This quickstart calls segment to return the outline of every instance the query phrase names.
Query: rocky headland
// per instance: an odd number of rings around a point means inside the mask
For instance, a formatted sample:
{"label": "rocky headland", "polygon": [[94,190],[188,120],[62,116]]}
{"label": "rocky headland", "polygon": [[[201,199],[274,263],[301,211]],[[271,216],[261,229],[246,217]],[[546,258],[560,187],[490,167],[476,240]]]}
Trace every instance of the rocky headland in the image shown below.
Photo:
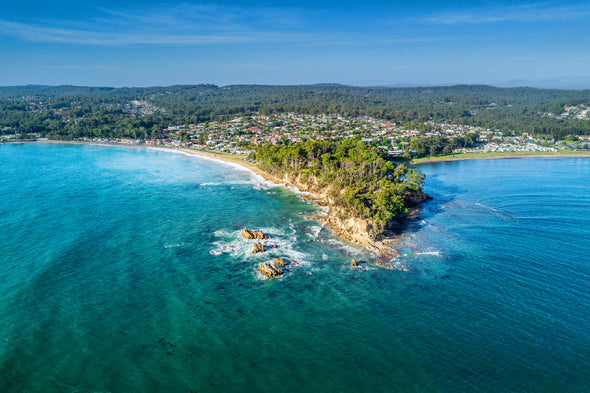
{"label": "rocky headland", "polygon": [[[266,180],[282,186],[293,187],[299,190],[302,198],[320,206],[327,207],[327,214],[309,217],[324,223],[339,238],[359,245],[378,254],[381,260],[390,260],[400,255],[393,247],[398,241],[395,231],[406,221],[416,218],[421,209],[420,205],[433,197],[423,192],[421,186],[403,193],[402,198],[407,206],[404,212],[398,215],[376,234],[375,228],[377,224],[366,218],[361,218],[350,213],[347,208],[334,197],[345,194],[348,189],[332,184],[324,185],[318,177],[305,174],[295,171],[272,172],[262,169],[260,163],[230,158],[221,155],[185,150],[184,151],[203,156],[240,165],[261,176]],[[268,239],[264,233],[243,228],[242,235],[247,239],[256,239],[261,240]]]}
{"label": "rocky headland", "polygon": [[286,174],[281,177],[275,177],[257,168],[257,173],[261,175],[268,180],[291,187],[297,188],[301,193],[302,198],[320,206],[328,208],[326,215],[317,215],[309,217],[323,223],[341,239],[357,244],[377,253],[381,259],[390,260],[398,256],[398,252],[392,247],[398,240],[393,231],[407,220],[415,219],[421,210],[421,204],[433,198],[421,190],[408,196],[413,206],[409,211],[399,216],[383,234],[375,236],[372,224],[369,220],[351,216],[344,207],[337,204],[332,196],[334,190],[330,187],[323,188],[320,192],[310,187],[309,178],[304,182],[301,175],[297,176]]}

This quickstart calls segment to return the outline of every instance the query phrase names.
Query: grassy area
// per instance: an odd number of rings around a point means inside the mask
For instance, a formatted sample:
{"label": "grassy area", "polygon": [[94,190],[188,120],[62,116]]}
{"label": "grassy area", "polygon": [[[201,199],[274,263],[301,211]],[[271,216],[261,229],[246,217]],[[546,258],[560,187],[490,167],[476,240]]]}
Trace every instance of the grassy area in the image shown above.
{"label": "grassy area", "polygon": [[524,157],[590,157],[590,152],[575,151],[561,150],[563,151],[551,152],[501,152],[479,153],[468,153],[445,155],[415,159],[411,161],[411,164],[416,164],[429,162],[450,161],[458,160],[477,159],[513,158]]}

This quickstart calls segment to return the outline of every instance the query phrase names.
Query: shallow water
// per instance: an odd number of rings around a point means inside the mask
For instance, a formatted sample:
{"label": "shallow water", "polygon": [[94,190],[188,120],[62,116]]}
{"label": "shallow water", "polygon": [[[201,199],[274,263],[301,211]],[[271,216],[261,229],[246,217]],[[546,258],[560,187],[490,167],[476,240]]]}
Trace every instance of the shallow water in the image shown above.
{"label": "shallow water", "polygon": [[[366,252],[333,238],[318,222],[304,219],[319,210],[285,189],[271,186],[250,172],[213,161],[167,151],[114,147],[26,144],[0,146],[0,385],[2,392],[120,392],[309,391],[458,392],[582,392],[590,376],[589,283],[590,161],[586,159],[487,160],[423,165],[420,169],[427,173],[427,191],[436,197],[402,235],[401,256],[395,263],[410,268],[409,273],[376,268]],[[280,279],[266,281],[256,272],[256,265],[278,256],[299,262]],[[267,232],[279,247],[262,255],[251,255],[252,242],[239,237],[244,225]],[[368,271],[349,270],[351,258],[367,260]]]}

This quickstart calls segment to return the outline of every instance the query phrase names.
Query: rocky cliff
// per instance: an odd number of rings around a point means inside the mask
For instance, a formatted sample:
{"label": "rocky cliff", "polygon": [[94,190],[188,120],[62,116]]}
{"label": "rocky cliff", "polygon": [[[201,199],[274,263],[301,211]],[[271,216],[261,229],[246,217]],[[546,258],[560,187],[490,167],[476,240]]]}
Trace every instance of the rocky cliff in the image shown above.
{"label": "rocky cliff", "polygon": [[[324,216],[314,216],[313,218],[325,223],[328,227],[334,231],[335,235],[343,239],[363,246],[378,253],[385,259],[390,259],[398,255],[397,251],[390,246],[395,240],[386,233],[377,237],[373,235],[373,224],[368,220],[350,216],[344,207],[337,205],[332,197],[335,193],[332,187],[324,187],[319,190],[314,187],[319,181],[311,177],[307,177],[304,182],[301,175],[286,174],[281,177],[272,180],[296,187],[304,193],[302,197],[321,206],[329,206],[328,214]],[[399,221],[415,216],[420,209],[419,205],[432,197],[420,190],[406,196],[408,204],[413,210],[399,217]],[[338,190],[339,193],[343,193],[347,190]]]}

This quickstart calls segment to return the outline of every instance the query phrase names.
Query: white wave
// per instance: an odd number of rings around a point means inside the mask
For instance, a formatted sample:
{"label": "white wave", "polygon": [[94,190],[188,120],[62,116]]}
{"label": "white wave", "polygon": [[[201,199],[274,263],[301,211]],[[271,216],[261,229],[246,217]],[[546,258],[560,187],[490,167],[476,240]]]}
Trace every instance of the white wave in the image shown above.
{"label": "white wave", "polygon": [[322,216],[327,216],[329,212],[330,207],[328,206],[319,206],[320,213],[317,215]]}
{"label": "white wave", "polygon": [[284,272],[283,275],[277,277],[271,278],[268,277],[263,274],[259,271],[257,266],[256,265],[256,270],[254,271],[254,275],[257,280],[280,280],[282,279],[289,274],[288,272]]}
{"label": "white wave", "polygon": [[[360,246],[356,247],[345,243],[341,240],[333,238],[329,238],[324,241],[332,246],[341,250],[345,252],[348,256],[361,257],[368,252],[364,249],[360,248]],[[372,252],[373,254],[377,254],[376,252]]]}
{"label": "white wave", "polygon": [[[240,230],[230,232],[222,230],[213,232],[220,240],[213,243],[218,247],[209,252],[213,255],[220,255],[226,252],[238,260],[260,262],[270,258],[280,257],[297,263],[292,266],[302,266],[309,265],[313,255],[296,250],[293,246],[296,242],[292,240],[293,236],[289,236],[279,229],[271,227],[272,228],[259,228],[262,232],[270,235],[271,239],[257,240],[249,240],[242,237]],[[257,241],[267,248],[267,252],[252,254],[253,246]],[[270,245],[276,245],[278,248],[271,248]]]}
{"label": "white wave", "polygon": [[422,252],[416,252],[415,255],[431,255],[440,257],[441,256],[441,252],[439,251],[426,251]]}
{"label": "white wave", "polygon": [[290,191],[296,194],[303,195],[307,195],[310,193],[302,191],[301,191],[296,187],[294,186],[284,185],[285,188]]}
{"label": "white wave", "polygon": [[265,179],[252,170],[238,163],[228,161],[218,158],[198,154],[198,152],[192,152],[174,149],[161,148],[155,147],[148,147],[151,149],[163,151],[180,154],[193,158],[197,160],[207,161],[214,162],[221,165],[232,167],[232,168],[249,174],[252,181],[248,182],[243,182],[245,183],[258,185],[269,188],[280,186],[272,182]]}
{"label": "white wave", "polygon": [[313,226],[309,228],[311,232],[312,233],[306,233],[306,235],[313,239],[317,239],[323,227],[321,226]]}
{"label": "white wave", "polygon": [[185,243],[178,243],[176,244],[172,244],[164,245],[164,248],[168,249],[169,248],[176,248],[184,246]]}
{"label": "white wave", "polygon": [[294,225],[291,221],[289,224],[289,228],[291,229],[291,234],[290,232],[289,236],[294,235],[298,232],[297,231],[295,227],[295,223]]}
{"label": "white wave", "polygon": [[[192,152],[180,150],[154,147],[147,147],[156,150],[181,154],[198,160],[211,161],[223,165],[228,166],[248,174],[248,181],[229,181],[225,184],[230,185],[245,184],[252,185],[255,190],[267,190],[278,187],[282,187],[297,195],[308,195],[310,192],[300,191],[297,187],[288,185],[285,183],[276,183],[266,179],[249,168],[237,163],[213,157],[198,154],[198,152]],[[320,215],[327,215],[329,210],[329,206],[320,206]],[[214,183],[203,183],[200,185],[221,185]],[[313,202],[304,199],[308,204]]]}
{"label": "white wave", "polygon": [[270,278],[264,275],[257,269],[253,272],[254,277],[258,280],[270,280]]}

